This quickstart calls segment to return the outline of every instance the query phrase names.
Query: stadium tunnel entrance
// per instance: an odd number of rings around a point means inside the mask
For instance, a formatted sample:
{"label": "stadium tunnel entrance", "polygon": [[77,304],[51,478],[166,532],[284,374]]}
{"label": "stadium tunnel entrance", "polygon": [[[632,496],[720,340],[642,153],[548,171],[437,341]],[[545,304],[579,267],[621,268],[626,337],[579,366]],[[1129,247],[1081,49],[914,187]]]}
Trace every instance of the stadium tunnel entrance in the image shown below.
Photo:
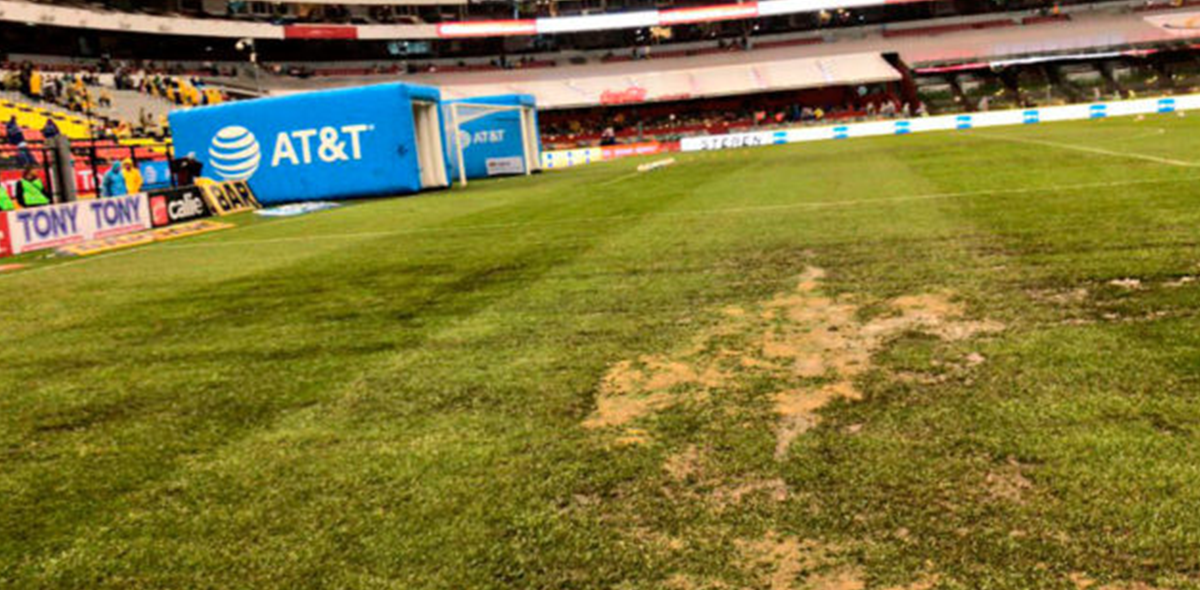
{"label": "stadium tunnel entrance", "polygon": [[449,176],[446,165],[446,157],[442,134],[442,124],[440,119],[438,103],[430,101],[413,100],[412,108],[421,186],[424,189],[445,187],[449,185]]}

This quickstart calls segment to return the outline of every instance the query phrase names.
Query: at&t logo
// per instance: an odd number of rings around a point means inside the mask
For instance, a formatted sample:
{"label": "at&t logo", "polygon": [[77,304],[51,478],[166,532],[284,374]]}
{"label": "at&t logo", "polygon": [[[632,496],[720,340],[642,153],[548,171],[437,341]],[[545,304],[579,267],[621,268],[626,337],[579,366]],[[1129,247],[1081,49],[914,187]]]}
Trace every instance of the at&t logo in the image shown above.
{"label": "at&t logo", "polygon": [[469,148],[472,144],[483,144],[502,143],[504,140],[505,130],[501,129],[495,130],[480,130],[473,133],[463,130],[458,130],[458,140],[463,149]]}
{"label": "at&t logo", "polygon": [[226,180],[248,180],[258,170],[261,160],[261,148],[254,134],[244,127],[234,125],[223,128],[213,137],[209,150],[210,164],[219,176]]}
{"label": "at&t logo", "polygon": [[[276,135],[269,167],[274,168],[284,164],[299,166],[320,162],[330,164],[341,162],[362,160],[363,154],[363,135],[376,130],[373,124],[356,124],[337,127],[329,126],[280,132]],[[263,159],[259,142],[253,133],[244,127],[233,125],[222,129],[213,137],[209,152],[211,166],[223,180],[248,180],[257,172]]]}

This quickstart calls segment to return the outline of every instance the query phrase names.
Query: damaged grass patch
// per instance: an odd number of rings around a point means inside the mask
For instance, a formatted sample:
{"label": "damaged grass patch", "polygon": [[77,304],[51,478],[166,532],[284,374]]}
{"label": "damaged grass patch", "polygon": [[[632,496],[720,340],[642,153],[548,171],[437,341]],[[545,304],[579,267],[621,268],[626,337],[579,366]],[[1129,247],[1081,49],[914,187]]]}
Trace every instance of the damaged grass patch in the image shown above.
{"label": "damaged grass patch", "polygon": [[879,303],[867,314],[853,296],[827,295],[823,285],[825,270],[810,266],[798,277],[795,288],[750,308],[726,307],[721,312],[722,321],[710,331],[700,335],[685,349],[674,354],[620,361],[611,367],[599,387],[596,411],[583,422],[584,427],[613,429],[621,442],[646,442],[649,435],[636,425],[657,412],[684,401],[701,402],[723,399],[723,393],[744,387],[749,381],[775,383],[780,387],[768,397],[776,419],[771,427],[776,437],[775,459],[783,458],[794,439],[820,422],[820,410],[837,400],[855,401],[863,398],[854,380],[872,367],[872,356],[893,338],[908,332],[920,332],[945,341],[959,341],[1004,330],[1001,322],[968,318],[964,304],[947,291],[903,296]]}

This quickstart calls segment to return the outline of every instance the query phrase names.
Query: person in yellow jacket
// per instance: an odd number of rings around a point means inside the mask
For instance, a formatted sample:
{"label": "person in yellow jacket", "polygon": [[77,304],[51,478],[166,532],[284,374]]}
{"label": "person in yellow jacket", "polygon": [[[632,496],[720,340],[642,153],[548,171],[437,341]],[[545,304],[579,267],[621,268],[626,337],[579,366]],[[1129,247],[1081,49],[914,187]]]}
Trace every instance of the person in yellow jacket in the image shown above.
{"label": "person in yellow jacket", "polygon": [[15,204],[9,195],[6,187],[2,184],[0,184],[0,212],[15,210]]}
{"label": "person in yellow jacket", "polygon": [[123,163],[123,169],[122,174],[124,178],[127,192],[126,194],[135,194],[140,192],[143,184],[143,178],[139,170],[131,159],[125,159]]}
{"label": "person in yellow jacket", "polygon": [[45,188],[42,180],[38,177],[37,170],[32,166],[27,166],[22,177],[18,182],[16,188],[16,197],[22,207],[26,208],[49,205],[50,201],[45,192]]}

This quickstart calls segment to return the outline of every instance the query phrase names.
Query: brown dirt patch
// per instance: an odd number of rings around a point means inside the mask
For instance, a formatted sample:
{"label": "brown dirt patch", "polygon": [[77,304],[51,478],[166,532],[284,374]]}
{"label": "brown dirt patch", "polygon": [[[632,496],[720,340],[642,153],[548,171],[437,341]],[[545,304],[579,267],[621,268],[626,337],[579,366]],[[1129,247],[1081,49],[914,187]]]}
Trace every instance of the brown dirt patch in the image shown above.
{"label": "brown dirt patch", "polygon": [[936,586],[940,580],[940,576],[934,573],[933,575],[929,575],[907,585],[901,586],[893,586],[888,588],[887,590],[930,590]]}
{"label": "brown dirt patch", "polygon": [[774,298],[767,306],[790,321],[763,335],[761,348],[765,356],[790,361],[793,376],[804,378],[824,377],[829,382],[804,385],[775,394],[775,406],[780,419],[777,429],[776,458],[782,458],[795,437],[817,424],[819,417],[816,411],[837,399],[859,400],[861,395],[854,385],[854,378],[870,368],[872,355],[889,339],[909,330],[925,332],[947,340],[960,340],[1005,329],[1003,324],[992,320],[965,320],[965,306],[946,293],[937,293],[903,296],[887,302],[892,314],[862,323],[855,319],[860,308],[846,300],[827,297],[819,294],[819,282],[804,279],[795,293]]}
{"label": "brown dirt patch", "polygon": [[1094,580],[1087,575],[1081,572],[1070,572],[1067,577],[1074,587],[1079,590],[1087,590],[1096,584],[1095,580]]}
{"label": "brown dirt patch", "polygon": [[[658,356],[641,357],[637,365],[629,360],[621,361],[610,368],[603,379],[597,399],[597,410],[582,423],[585,428],[620,427],[675,403],[674,390],[683,386],[696,386],[703,389],[718,387],[726,378],[714,365],[700,370],[687,363],[668,359]],[[631,431],[626,431],[627,442],[638,442],[642,437]]]}
{"label": "brown dirt patch", "polygon": [[816,575],[810,578],[803,587],[812,590],[863,590],[865,586],[862,576],[856,569],[845,568]]}
{"label": "brown dirt patch", "polygon": [[736,485],[716,488],[712,495],[712,500],[721,508],[739,504],[746,498],[759,495],[764,496],[775,502],[782,502],[788,499],[789,491],[785,482],[780,478],[767,479],[744,482]]}
{"label": "brown dirt patch", "polygon": [[1119,279],[1114,279],[1109,281],[1108,284],[1114,286],[1130,290],[1136,290],[1142,288],[1142,283],[1140,279],[1134,278],[1121,278]]}
{"label": "brown dirt patch", "polygon": [[988,472],[985,478],[985,486],[988,494],[992,499],[1019,504],[1025,504],[1026,496],[1033,488],[1033,483],[1023,474],[1024,466],[1014,459],[1010,458],[1004,466]]}
{"label": "brown dirt patch", "polygon": [[814,388],[800,388],[777,393],[775,399],[775,407],[780,416],[780,422],[777,428],[776,447],[775,454],[776,458],[782,458],[795,438],[818,423],[816,411],[838,398],[854,400],[860,399],[861,395],[849,380],[843,380],[834,383]]}
{"label": "brown dirt patch", "polygon": [[[758,578],[760,585],[773,590],[863,590],[866,586],[866,577],[859,567],[846,563],[838,556],[839,548],[812,540],[802,540],[769,531],[761,538],[753,540],[741,540],[734,542],[742,557],[741,568]],[[891,586],[886,590],[931,590],[941,579],[936,573],[923,576],[916,581],[902,586]]]}
{"label": "brown dirt patch", "polygon": [[681,482],[700,476],[702,469],[702,458],[699,449],[694,445],[689,445],[685,450],[669,456],[664,464],[664,468],[673,481]]}
{"label": "brown dirt patch", "polygon": [[[886,302],[886,314],[866,322],[857,319],[861,308],[852,298],[831,296],[821,292],[825,270],[811,266],[801,274],[793,291],[779,294],[755,308],[728,307],[721,311],[724,320],[673,355],[646,356],[613,364],[600,384],[596,411],[582,423],[587,428],[619,428],[619,441],[634,444],[648,440],[646,432],[632,429],[636,421],[685,400],[703,401],[711,394],[738,387],[740,378],[767,378],[788,384],[771,398],[778,417],[776,428],[776,457],[783,457],[794,438],[818,423],[820,409],[837,399],[857,400],[862,398],[854,383],[855,378],[871,368],[872,356],[890,339],[908,331],[920,331],[947,340],[961,340],[1005,329],[998,321],[966,319],[964,304],[945,292],[908,295]],[[741,340],[741,344],[727,342],[730,336]],[[724,338],[719,346],[711,346],[717,337]]]}
{"label": "brown dirt patch", "polygon": [[1068,290],[1054,290],[1048,289],[1032,290],[1026,291],[1031,298],[1041,302],[1057,305],[1077,304],[1086,301],[1089,295],[1088,289],[1084,288],[1077,288]]}
{"label": "brown dirt patch", "polygon": [[736,543],[743,559],[743,569],[754,574],[771,590],[789,590],[797,587],[797,579],[801,573],[823,566],[828,560],[827,552],[814,541],[801,541],[793,537],[779,535],[773,531],[768,531],[763,538],[755,540],[741,540]]}

